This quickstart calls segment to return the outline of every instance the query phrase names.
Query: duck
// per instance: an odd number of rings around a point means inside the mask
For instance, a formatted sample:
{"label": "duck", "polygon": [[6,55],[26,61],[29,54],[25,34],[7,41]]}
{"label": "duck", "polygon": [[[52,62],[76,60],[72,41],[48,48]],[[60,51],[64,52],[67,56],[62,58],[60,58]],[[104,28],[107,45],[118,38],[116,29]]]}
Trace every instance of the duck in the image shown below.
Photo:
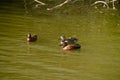
{"label": "duck", "polygon": [[74,50],[82,48],[80,47],[82,46],[78,44],[74,44],[72,45],[67,45],[63,47],[63,50]]}
{"label": "duck", "polygon": [[71,50],[80,49],[81,47],[81,45],[77,43],[75,43],[79,40],[76,38],[71,37],[69,38],[64,37],[66,36],[62,36],[60,37],[61,43],[60,41],[60,46],[62,46],[63,50]]}
{"label": "duck", "polygon": [[28,33],[27,38],[27,42],[33,42],[37,41],[37,35],[33,35],[30,33]]}

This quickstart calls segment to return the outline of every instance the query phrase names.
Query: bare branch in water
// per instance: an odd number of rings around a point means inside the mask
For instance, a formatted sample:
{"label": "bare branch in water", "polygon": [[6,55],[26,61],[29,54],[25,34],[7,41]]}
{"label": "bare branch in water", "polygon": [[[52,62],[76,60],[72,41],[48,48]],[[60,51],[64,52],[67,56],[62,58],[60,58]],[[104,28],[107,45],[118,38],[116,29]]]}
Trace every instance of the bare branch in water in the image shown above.
{"label": "bare branch in water", "polygon": [[42,5],[46,5],[46,4],[40,1],[36,0],[33,0],[36,2]]}
{"label": "bare branch in water", "polygon": [[109,5],[107,4],[112,3],[112,8],[115,9],[116,9],[115,6],[115,2],[118,0],[107,0],[103,1],[96,1],[91,5],[94,6],[97,4],[104,4],[109,10]]}
{"label": "bare branch in water", "polygon": [[[112,3],[112,8],[115,9],[116,9],[115,6],[115,1],[118,1],[116,0],[103,0],[105,1],[98,0],[100,1],[95,1],[92,5],[92,6],[96,6],[98,4],[103,4],[103,8],[105,5],[107,9],[108,8],[109,10],[109,3]],[[65,0],[64,2],[53,7],[49,8],[46,9],[48,10],[53,10],[59,8],[68,3],[72,1],[72,0]],[[38,8],[38,5],[45,5],[47,4],[37,0],[33,0],[38,3],[40,4],[36,5]],[[77,0],[73,0],[74,3],[75,2],[79,0]]]}
{"label": "bare branch in water", "polygon": [[51,8],[47,8],[47,10],[51,10],[61,7],[71,1],[72,0],[67,0],[62,3],[58,5]]}

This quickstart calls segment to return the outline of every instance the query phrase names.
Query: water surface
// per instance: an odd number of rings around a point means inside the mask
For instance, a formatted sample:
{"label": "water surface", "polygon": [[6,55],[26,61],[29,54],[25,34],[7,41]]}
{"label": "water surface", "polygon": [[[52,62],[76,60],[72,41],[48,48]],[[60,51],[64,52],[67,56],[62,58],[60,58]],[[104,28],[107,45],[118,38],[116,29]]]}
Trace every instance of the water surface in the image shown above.
{"label": "water surface", "polygon": [[[28,10],[28,13],[26,13],[26,9],[15,5],[6,4],[8,5],[5,5],[1,6],[0,15],[0,79],[3,80],[119,80],[120,78],[120,42],[120,16],[118,10],[114,11],[114,10],[106,10],[102,12],[102,13],[96,10],[92,9],[81,8],[79,14],[72,14],[67,13],[70,11],[61,12],[61,15],[58,10],[53,12],[49,12],[45,11],[41,12],[40,9],[33,9]],[[79,39],[78,43],[83,47],[79,50],[73,51],[63,51],[61,47],[59,45],[58,47],[59,41],[58,37],[62,35],[64,35],[68,37],[73,36],[78,38]],[[38,36],[38,41],[33,43],[27,43],[26,41],[26,37],[28,32],[39,35]]]}

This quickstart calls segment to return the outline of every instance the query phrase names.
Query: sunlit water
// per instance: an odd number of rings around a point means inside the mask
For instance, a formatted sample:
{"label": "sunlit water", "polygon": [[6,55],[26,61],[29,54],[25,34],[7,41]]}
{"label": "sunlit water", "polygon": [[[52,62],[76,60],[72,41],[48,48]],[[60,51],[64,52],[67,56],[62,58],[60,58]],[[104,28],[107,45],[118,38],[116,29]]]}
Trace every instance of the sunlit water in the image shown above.
{"label": "sunlit water", "polygon": [[[16,8],[13,6],[9,5],[7,6],[2,6],[1,12],[0,15],[0,80],[119,80],[120,78],[120,16],[117,11],[109,11],[109,10],[102,13],[98,11],[94,10],[89,10],[85,11],[85,10],[79,14],[73,15],[72,14],[68,15],[62,13],[62,15],[55,12],[51,13],[47,12],[45,12],[45,14],[49,14],[48,16],[42,15],[44,16],[38,15],[41,14],[36,12],[40,10],[38,9],[33,14],[32,11],[28,13],[23,9]],[[59,36],[62,36],[60,35],[64,35],[68,37],[73,36],[78,38],[79,39],[78,43],[83,47],[79,50],[69,51],[63,51],[61,47],[57,45],[59,45]],[[39,35],[38,36],[38,40],[37,42],[29,43],[26,42],[26,37],[28,32]]]}

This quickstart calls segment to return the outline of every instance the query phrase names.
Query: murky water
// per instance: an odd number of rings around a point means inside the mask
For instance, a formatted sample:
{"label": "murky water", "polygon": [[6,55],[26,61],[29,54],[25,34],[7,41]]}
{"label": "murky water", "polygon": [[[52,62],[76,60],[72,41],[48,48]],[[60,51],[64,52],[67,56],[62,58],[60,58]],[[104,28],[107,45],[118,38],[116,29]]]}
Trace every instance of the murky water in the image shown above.
{"label": "murky water", "polygon": [[[37,12],[32,12],[32,11],[26,14],[25,9],[23,8],[16,7],[13,5],[11,6],[10,4],[8,5],[1,6],[0,15],[0,80],[119,80],[120,78],[120,22],[120,16],[118,11],[110,10],[102,12],[104,13],[99,13],[99,11],[95,10],[85,10],[81,11],[81,13],[74,15],[76,14],[71,14],[67,15],[63,13],[61,14],[56,13],[58,12],[45,12],[45,14],[50,14],[47,16],[42,14],[43,16],[40,15],[40,13],[39,9],[33,10]],[[64,35],[68,37],[73,36],[77,37],[79,39],[79,43],[83,47],[79,50],[73,51],[63,51],[61,47],[59,45],[58,47],[59,41],[58,37],[62,35]],[[28,32],[39,35],[38,36],[38,41],[33,43],[27,43],[26,41],[26,37]]]}

